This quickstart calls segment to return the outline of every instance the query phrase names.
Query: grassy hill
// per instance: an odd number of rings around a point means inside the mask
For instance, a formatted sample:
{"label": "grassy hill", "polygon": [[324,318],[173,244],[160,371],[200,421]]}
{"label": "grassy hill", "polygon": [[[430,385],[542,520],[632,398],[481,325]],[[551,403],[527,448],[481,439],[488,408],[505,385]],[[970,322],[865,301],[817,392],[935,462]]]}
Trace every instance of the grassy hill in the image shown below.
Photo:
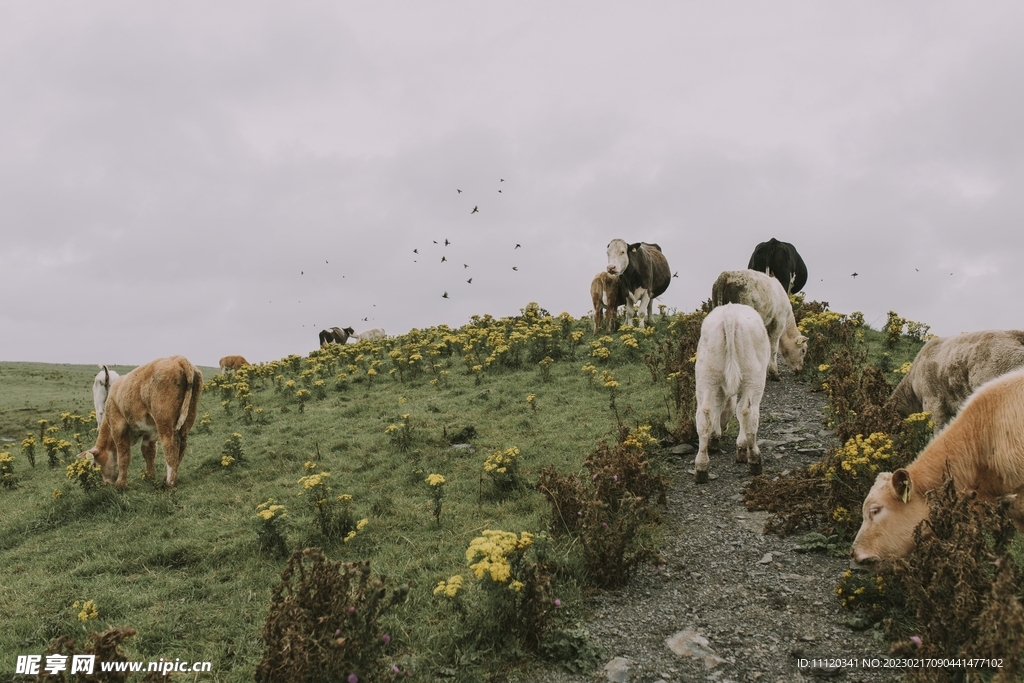
{"label": "grassy hill", "polygon": [[[678,389],[669,370],[686,325],[699,324],[699,317],[662,315],[647,331],[626,328],[610,336],[593,336],[587,321],[551,315],[531,304],[517,318],[476,317],[464,327],[415,330],[401,337],[332,348],[257,366],[240,378],[223,378],[203,367],[207,383],[175,490],[141,479],[143,464],[136,446],[126,492],[103,486],[88,492],[66,476],[67,454],[52,468],[42,443],[44,436],[89,447],[95,439],[91,387],[96,367],[0,362],[5,391],[0,397],[0,450],[12,453],[17,487],[0,491],[0,586],[0,673],[13,671],[15,654],[42,654],[51,638],[69,636],[82,643],[87,633],[117,626],[138,630],[122,647],[130,659],[212,661],[214,681],[250,681],[265,648],[260,635],[285,558],[256,533],[267,525],[257,514],[257,506],[284,505],[283,525],[288,551],[318,545],[332,561],[369,561],[372,574],[386,576],[386,588],[408,585],[408,598],[381,617],[379,632],[389,636],[380,661],[427,680],[455,672],[465,681],[524,676],[538,660],[504,632],[502,593],[467,567],[467,548],[488,529],[538,535],[529,555],[549,578],[546,621],[564,663],[590,656],[580,631],[582,596],[592,583],[577,540],[564,534],[547,539],[551,506],[534,486],[545,466],[564,474],[589,474],[584,462],[602,440],[615,445],[628,430],[649,424],[655,437],[678,431],[691,415],[677,410]],[[517,474],[484,467],[488,458],[515,448]],[[434,587],[460,574],[465,583],[456,600],[435,594]],[[884,363],[895,368],[913,356],[918,344],[903,342]],[[636,537],[650,548],[656,543],[657,525],[647,520]],[[868,355],[880,356],[883,334],[865,329]],[[30,434],[36,439],[36,467],[30,467],[20,443]],[[329,501],[332,522],[319,524],[316,500]],[[656,476],[661,451],[642,443]],[[439,489],[424,481],[433,473],[445,478]],[[162,453],[157,455],[157,480],[163,479]],[[80,606],[91,599],[95,617]],[[439,518],[434,494],[442,492]]]}

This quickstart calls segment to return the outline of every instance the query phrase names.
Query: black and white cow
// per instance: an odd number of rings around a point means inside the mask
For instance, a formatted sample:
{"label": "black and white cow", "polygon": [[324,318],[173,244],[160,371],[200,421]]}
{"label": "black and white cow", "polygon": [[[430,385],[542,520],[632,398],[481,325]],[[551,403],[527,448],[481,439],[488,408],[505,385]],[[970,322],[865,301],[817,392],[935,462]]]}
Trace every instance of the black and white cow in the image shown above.
{"label": "black and white cow", "polygon": [[666,291],[671,281],[671,274],[667,260],[657,244],[641,243],[627,244],[623,239],[612,239],[607,248],[608,259],[607,272],[617,276],[626,295],[625,306],[626,320],[631,323],[633,316],[633,305],[639,301],[640,321],[639,326],[643,329],[645,322],[643,313],[646,308],[646,322],[653,322],[653,299]]}
{"label": "black and white cow", "polygon": [[350,336],[355,334],[354,329],[350,327],[345,328],[334,327],[320,331],[319,336],[321,348],[325,347],[332,342],[344,345]]}
{"label": "black and white cow", "polygon": [[757,245],[749,261],[747,268],[765,273],[778,279],[788,294],[798,293],[806,284],[807,276],[807,269],[800,255],[792,244],[772,238],[768,241]]}

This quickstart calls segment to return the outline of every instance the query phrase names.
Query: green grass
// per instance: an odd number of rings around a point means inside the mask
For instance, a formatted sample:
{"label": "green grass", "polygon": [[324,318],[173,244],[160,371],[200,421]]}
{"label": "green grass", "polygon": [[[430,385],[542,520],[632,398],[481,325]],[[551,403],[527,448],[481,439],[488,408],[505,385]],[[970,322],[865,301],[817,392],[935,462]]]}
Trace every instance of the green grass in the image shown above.
{"label": "green grass", "polygon": [[[546,529],[547,501],[530,487],[542,467],[552,463],[562,472],[576,472],[600,439],[613,439],[618,429],[608,390],[579,370],[590,358],[589,333],[574,356],[554,363],[547,383],[533,361],[518,369],[491,367],[477,380],[456,354],[433,359],[451,374],[434,387],[429,373],[400,383],[382,371],[376,378],[352,375],[300,412],[291,391],[275,391],[273,381],[252,383],[252,404],[263,409],[270,422],[263,426],[244,424],[236,400],[226,413],[218,387],[204,390],[198,412],[212,417],[212,434],[192,432],[176,489],[169,490],[140,479],[144,464],[136,446],[125,493],[106,487],[88,494],[64,477],[64,467],[48,468],[44,450],[38,445],[34,470],[21,453],[19,440],[38,431],[37,419],[58,425],[61,411],[89,414],[94,366],[3,363],[3,435],[17,441],[4,447],[14,455],[18,489],[0,491],[0,555],[4,569],[0,593],[0,666],[13,666],[15,654],[42,654],[50,638],[127,625],[139,631],[124,647],[132,659],[176,658],[213,661],[216,681],[249,681],[262,652],[260,632],[283,560],[262,556],[256,541],[256,506],[271,497],[287,506],[289,549],[321,545],[333,560],[370,560],[373,571],[387,576],[388,585],[410,584],[409,599],[388,617],[395,654],[408,656],[422,676],[453,663],[450,658],[459,624],[431,592],[438,581],[461,572],[472,583],[464,555],[469,542],[485,529],[539,532]],[[351,493],[356,517],[370,522],[350,543],[321,537],[298,493],[307,460],[330,472],[333,494]],[[619,348],[606,365],[621,384],[617,398],[618,417],[631,425],[666,419],[667,383],[654,384],[643,362],[623,363]],[[497,496],[481,471],[488,454],[512,446],[521,449],[523,491]],[[558,585],[568,622],[581,613],[580,585],[569,576]],[[400,453],[384,430],[406,413],[413,430],[411,449]],[[427,474],[441,473],[447,480],[440,524],[434,522]],[[243,461],[227,469],[220,464],[223,443],[235,432],[242,434]],[[507,666],[487,652],[473,653],[463,669],[480,675]],[[452,450],[443,436],[473,426],[475,451]],[[98,605],[99,619],[82,623],[72,603],[92,599]],[[647,351],[668,332],[664,320],[657,335],[643,342]],[[157,455],[157,480],[163,479],[162,453]],[[525,400],[535,393],[534,410]],[[96,434],[81,436],[90,445]]]}
{"label": "green grass", "polygon": [[[143,462],[136,446],[126,492],[104,487],[88,494],[64,477],[64,467],[50,469],[40,445],[33,470],[19,450],[22,437],[39,432],[39,418],[58,425],[61,411],[89,414],[94,366],[0,363],[0,436],[15,440],[0,446],[15,455],[16,490],[0,490],[0,624],[0,666],[13,672],[14,654],[42,654],[49,639],[124,625],[139,631],[124,647],[131,659],[210,660],[216,681],[250,681],[263,649],[260,632],[283,561],[263,555],[257,543],[255,506],[271,498],[287,506],[289,549],[321,545],[332,560],[367,560],[391,587],[407,582],[410,598],[386,617],[392,652],[429,681],[440,670],[458,667],[460,680],[484,680],[497,671],[515,676],[519,662],[503,662],[508,653],[461,651],[456,614],[431,593],[437,582],[460,572],[473,585],[464,554],[471,540],[485,529],[544,532],[548,505],[532,487],[541,468],[552,463],[563,473],[576,472],[600,440],[614,440],[618,423],[675,425],[670,387],[663,377],[656,383],[641,358],[673,333],[665,316],[648,338],[638,334],[640,350],[629,352],[615,333],[606,362],[593,358],[589,331],[574,345],[571,332],[587,330],[588,321],[553,320],[547,328],[556,341],[545,340],[537,321],[504,357],[481,339],[466,351],[464,331],[436,328],[385,342],[350,345],[332,355],[285,359],[262,381],[250,379],[252,405],[264,409],[267,425],[246,424],[236,397],[225,411],[220,402],[233,393],[210,382],[216,370],[203,368],[208,383],[198,410],[212,417],[211,433],[192,432],[175,490],[142,480]],[[307,460],[330,472],[332,494],[352,494],[355,519],[368,518],[370,523],[349,543],[321,537],[298,493]],[[583,617],[578,548],[557,546],[560,623],[568,627]],[[512,446],[520,448],[524,490],[497,496],[482,472],[488,454]],[[422,351],[428,367],[404,365],[405,382],[389,375],[391,350],[409,356],[413,347]],[[327,397],[309,401],[301,413],[294,392],[316,377],[327,378]],[[447,479],[440,524],[435,523],[427,475],[435,472]],[[611,371],[619,382],[614,409],[600,378],[580,371],[586,362]],[[407,452],[397,448],[385,430],[408,415],[413,440]],[[245,458],[228,469],[220,465],[224,442],[237,431]],[[474,427],[476,452],[451,449],[444,436]],[[82,623],[72,604],[91,599],[98,605],[99,619]],[[546,345],[556,358],[546,382],[536,361]],[[890,350],[893,369],[914,356],[915,345]],[[866,329],[865,346],[877,357],[883,335]],[[496,360],[480,373],[470,370],[490,352]],[[503,333],[527,329],[506,320]],[[162,453],[157,455],[157,480],[163,477]],[[501,326],[486,320],[477,327]],[[525,399],[535,393],[534,409]]]}

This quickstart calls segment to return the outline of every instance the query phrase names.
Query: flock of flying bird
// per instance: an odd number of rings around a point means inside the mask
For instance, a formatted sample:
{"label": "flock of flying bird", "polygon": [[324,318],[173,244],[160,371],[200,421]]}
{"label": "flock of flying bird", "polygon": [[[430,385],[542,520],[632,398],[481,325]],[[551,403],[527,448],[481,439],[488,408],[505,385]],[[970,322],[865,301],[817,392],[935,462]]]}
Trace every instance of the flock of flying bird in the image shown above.
{"label": "flock of flying bird", "polygon": [[[474,205],[473,209],[470,211],[470,215],[479,213],[479,205]],[[449,292],[446,290],[442,293],[441,298],[450,299]],[[452,243],[446,238],[443,243],[446,248]],[[419,248],[413,248],[413,254],[420,255]],[[447,257],[442,255],[440,262],[443,263],[447,262]],[[467,284],[473,284],[473,277],[466,279]],[[521,249],[521,244],[517,243],[512,250]],[[456,187],[456,192],[461,195],[464,191]],[[513,265],[512,270],[518,272],[518,266]],[[470,265],[463,263],[464,269],[468,269]],[[505,182],[505,178],[500,178],[499,183]],[[440,243],[436,240],[432,240],[434,245]],[[417,263],[419,259],[414,259],[413,262]],[[496,191],[502,193],[501,188]]]}

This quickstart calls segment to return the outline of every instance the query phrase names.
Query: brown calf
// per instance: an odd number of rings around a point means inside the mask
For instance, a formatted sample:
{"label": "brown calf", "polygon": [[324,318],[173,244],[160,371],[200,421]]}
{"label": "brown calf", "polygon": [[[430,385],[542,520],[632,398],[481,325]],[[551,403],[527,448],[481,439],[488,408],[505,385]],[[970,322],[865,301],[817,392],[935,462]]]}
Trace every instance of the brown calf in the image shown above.
{"label": "brown calf", "polygon": [[167,467],[166,484],[173,487],[177,482],[177,470],[186,448],[188,434],[196,418],[198,401],[203,385],[203,377],[199,370],[182,356],[154,360],[139,367],[111,384],[96,445],[78,457],[93,457],[102,470],[105,483],[114,483],[120,490],[126,487],[132,446],[142,438],[142,454],[146,462],[146,477],[153,478],[157,437],[161,442]]}
{"label": "brown calf", "polygon": [[625,292],[618,277],[607,272],[603,271],[594,276],[590,289],[594,311],[594,334],[598,333],[603,321],[607,332],[612,332],[617,326],[617,307],[626,303],[626,297]]}

